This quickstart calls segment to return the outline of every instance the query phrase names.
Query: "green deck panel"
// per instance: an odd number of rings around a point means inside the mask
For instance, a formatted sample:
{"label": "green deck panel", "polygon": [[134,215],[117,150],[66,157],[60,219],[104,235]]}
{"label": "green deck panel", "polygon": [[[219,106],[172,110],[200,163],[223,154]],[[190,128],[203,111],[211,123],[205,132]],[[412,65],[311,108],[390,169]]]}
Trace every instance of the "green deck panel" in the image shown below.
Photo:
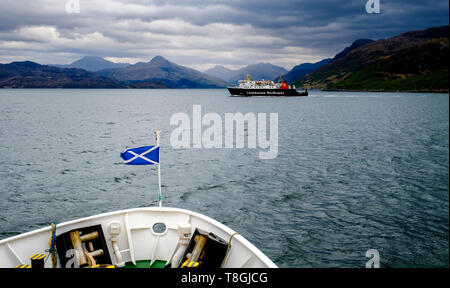
{"label": "green deck panel", "polygon": [[157,260],[153,263],[151,267],[150,266],[151,260],[138,260],[140,261],[136,261],[136,265],[135,265],[131,262],[127,262],[124,267],[125,268],[164,268],[167,262],[162,260]]}

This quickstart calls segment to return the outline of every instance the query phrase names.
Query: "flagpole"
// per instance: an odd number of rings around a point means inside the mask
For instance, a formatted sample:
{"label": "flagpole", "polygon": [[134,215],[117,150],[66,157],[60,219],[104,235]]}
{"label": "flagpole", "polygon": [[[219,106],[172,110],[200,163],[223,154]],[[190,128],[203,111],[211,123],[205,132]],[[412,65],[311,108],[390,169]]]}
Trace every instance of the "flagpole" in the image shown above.
{"label": "flagpole", "polygon": [[[159,189],[158,200],[159,206],[161,209],[162,205],[162,201],[161,188],[161,183],[160,166],[160,160],[159,158],[158,165],[158,177]],[[158,147],[160,146],[159,139],[159,129],[156,129],[155,132],[156,142]],[[159,151],[160,152],[160,148]],[[160,153],[158,154],[160,155]]]}

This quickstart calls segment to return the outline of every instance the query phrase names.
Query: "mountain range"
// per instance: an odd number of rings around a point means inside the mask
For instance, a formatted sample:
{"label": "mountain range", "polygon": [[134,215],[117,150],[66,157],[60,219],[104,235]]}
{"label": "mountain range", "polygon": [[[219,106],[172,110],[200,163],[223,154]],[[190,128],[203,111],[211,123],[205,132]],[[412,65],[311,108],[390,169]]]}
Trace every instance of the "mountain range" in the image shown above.
{"label": "mountain range", "polygon": [[315,63],[305,63],[298,65],[293,68],[287,73],[283,75],[282,74],[282,79],[290,84],[291,84],[298,79],[304,75],[308,74],[325,65],[332,60],[329,58],[327,58]]}
{"label": "mountain range", "polygon": [[60,68],[77,68],[86,70],[92,72],[96,72],[104,69],[115,68],[123,68],[131,65],[127,63],[115,63],[107,60],[101,57],[95,56],[86,56],[73,62],[69,64],[50,64],[48,65]]}
{"label": "mountain range", "polygon": [[3,88],[120,88],[123,86],[117,81],[82,69],[74,68],[61,68],[44,65],[29,61],[22,62],[13,62],[9,64],[0,64],[0,87]]}
{"label": "mountain range", "polygon": [[325,90],[386,91],[449,92],[448,74],[449,46],[449,26],[448,26],[435,27],[420,31],[411,31],[391,38],[374,41],[366,41],[366,43],[354,43],[346,50],[336,55],[334,59],[322,67],[302,77],[295,82],[296,85]]}
{"label": "mountain range", "polygon": [[135,64],[115,63],[100,57],[87,56],[66,65],[43,65],[29,61],[0,64],[0,88],[223,88],[251,75],[252,79],[278,80],[281,75],[283,80],[300,87],[328,90],[371,91],[425,91],[448,92],[449,88],[448,75],[449,25],[439,27],[435,27],[420,31],[412,31],[390,38],[376,41],[368,39],[358,39],[333,57],[314,63],[303,63],[288,71],[282,67],[267,63],[252,64],[237,70],[232,70],[219,65],[207,70],[203,73],[194,69],[173,63],[161,56],[156,56],[148,62],[140,62]]}
{"label": "mountain range", "polygon": [[237,70],[232,70],[219,65],[205,71],[204,73],[224,80],[230,84],[236,84],[240,80],[247,79],[247,75],[250,75],[252,79],[256,79],[261,80],[263,79],[268,80],[272,80],[276,79],[281,75],[285,74],[288,72],[285,68],[268,63],[258,63],[249,65]]}
{"label": "mountain range", "polygon": [[[128,64],[125,66],[118,67],[107,63],[117,64],[103,59],[104,61],[97,59],[99,57],[85,57],[68,65],[59,65],[59,67],[44,65],[29,61],[19,62],[14,62],[7,64],[0,64],[0,88],[221,88],[226,87],[227,83],[221,79],[210,76],[193,69],[176,64],[169,61],[161,56],[157,56],[147,63]],[[97,70],[101,67],[105,65],[111,67],[100,70]],[[84,69],[76,68],[70,67],[84,65]],[[98,72],[90,72],[85,69],[90,69]],[[89,60],[95,60],[90,65]]]}
{"label": "mountain range", "polygon": [[193,69],[173,63],[161,56],[156,56],[150,61],[146,63],[141,62],[121,68],[116,68],[104,69],[97,72],[97,74],[117,80],[129,86],[137,86],[141,88],[144,88],[155,83],[158,83],[169,88],[214,88],[225,87],[227,83],[221,79],[205,74]]}
{"label": "mountain range", "polygon": [[353,50],[362,46],[375,42],[374,40],[368,39],[357,39],[359,40],[355,40],[350,46],[343,49],[340,53],[336,54],[334,58],[329,60],[333,60],[333,61],[344,57],[348,54]]}

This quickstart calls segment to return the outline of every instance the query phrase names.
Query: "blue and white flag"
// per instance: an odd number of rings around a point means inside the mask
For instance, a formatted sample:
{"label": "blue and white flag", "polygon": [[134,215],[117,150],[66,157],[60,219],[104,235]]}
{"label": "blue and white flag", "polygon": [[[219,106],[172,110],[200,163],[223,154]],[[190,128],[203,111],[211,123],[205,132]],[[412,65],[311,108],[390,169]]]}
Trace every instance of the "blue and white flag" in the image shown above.
{"label": "blue and white flag", "polygon": [[123,164],[132,165],[148,165],[159,164],[159,146],[146,146],[142,147],[129,149],[124,152],[120,154],[122,159],[124,160]]}

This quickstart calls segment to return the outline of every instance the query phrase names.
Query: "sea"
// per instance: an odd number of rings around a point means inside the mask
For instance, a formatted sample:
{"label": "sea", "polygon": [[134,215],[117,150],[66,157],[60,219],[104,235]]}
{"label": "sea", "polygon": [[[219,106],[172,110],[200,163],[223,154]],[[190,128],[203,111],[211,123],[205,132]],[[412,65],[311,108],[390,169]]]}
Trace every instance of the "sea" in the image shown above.
{"label": "sea", "polygon": [[[282,268],[367,267],[376,251],[380,267],[449,267],[449,94],[337,92],[311,91],[309,97],[231,97],[226,89],[168,89],[164,90],[90,89],[0,89],[0,240],[46,226],[53,222],[61,222],[111,211],[157,205],[158,183],[156,166],[133,166],[121,164],[120,153],[129,148],[155,145],[154,129],[160,129],[160,160],[163,206],[182,208],[205,214],[237,231]],[[171,137],[178,126],[171,124],[171,118],[177,113],[185,113],[192,122],[194,105],[201,105],[201,114],[214,113],[224,118],[226,113],[277,114],[278,153],[274,159],[260,159],[261,148],[249,147],[239,148],[173,147]]]}

